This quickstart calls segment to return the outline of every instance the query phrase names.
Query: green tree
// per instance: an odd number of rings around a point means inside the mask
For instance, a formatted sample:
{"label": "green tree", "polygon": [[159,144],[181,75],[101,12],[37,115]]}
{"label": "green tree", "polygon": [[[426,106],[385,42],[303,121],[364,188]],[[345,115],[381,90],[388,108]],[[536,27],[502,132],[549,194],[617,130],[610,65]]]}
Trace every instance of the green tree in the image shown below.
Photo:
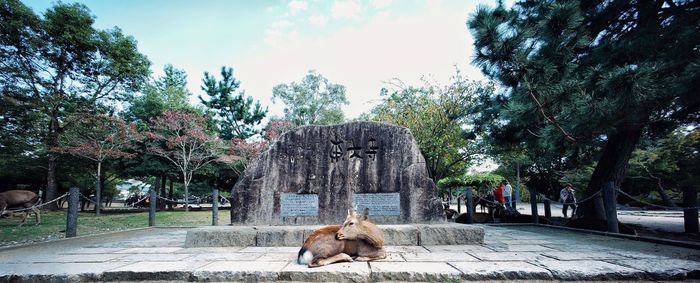
{"label": "green tree", "polygon": [[236,80],[233,75],[233,68],[222,67],[221,72],[222,80],[218,81],[206,71],[204,75],[202,90],[206,92],[206,97],[199,96],[201,103],[215,113],[220,138],[227,140],[235,138],[245,139],[259,133],[254,127],[260,124],[267,112],[267,109],[263,109],[257,100],[254,104],[251,96],[246,97],[243,91],[236,93],[240,85],[240,81]]}
{"label": "green tree", "polygon": [[634,188],[629,193],[640,195],[646,195],[653,191],[657,192],[666,206],[676,206],[675,202],[672,198],[673,194],[679,194],[682,187],[689,185],[696,186],[700,185],[696,176],[700,166],[697,161],[700,160],[700,131],[697,127],[678,129],[659,139],[648,141],[641,147],[633,152],[627,177],[625,181],[626,187]]}
{"label": "green tree", "polygon": [[[151,124],[151,131],[147,132],[146,135],[150,141],[148,145],[148,152],[154,155],[159,156],[169,161],[180,170],[182,174],[185,193],[186,200],[189,192],[188,187],[191,182],[195,172],[201,169],[208,164],[218,160],[223,151],[223,146],[218,138],[207,133],[205,127],[205,117],[189,113],[183,112],[167,111],[161,116],[152,119]],[[186,201],[186,210],[189,210],[187,199]]]}
{"label": "green tree", "polygon": [[[124,114],[126,120],[137,124],[139,131],[144,132],[149,130],[150,121],[168,111],[197,112],[197,110],[189,104],[189,98],[191,94],[187,87],[187,75],[185,71],[168,64],[163,67],[164,75],[150,80],[140,95],[131,97],[129,107]],[[139,144],[138,148],[134,149],[135,158],[122,161],[120,165],[121,171],[126,175],[139,177],[144,180],[148,180],[152,176],[156,177],[154,187],[159,188],[161,197],[167,195],[171,200],[174,196],[174,185],[170,193],[166,195],[166,184],[168,179],[173,182],[180,174],[170,162],[159,157],[147,153],[146,144]]]}
{"label": "green tree", "polygon": [[439,180],[445,177],[462,174],[471,161],[472,156],[478,152],[475,143],[474,137],[468,135],[466,129],[471,120],[468,111],[478,93],[489,93],[493,92],[493,86],[467,80],[458,71],[448,85],[442,86],[427,81],[423,87],[407,87],[392,91],[382,89],[382,102],[372,109],[373,120],[390,123],[409,128],[414,136],[425,158],[430,175],[435,180]]}
{"label": "green tree", "polygon": [[[558,154],[558,159],[571,164],[582,163],[581,159],[590,158],[596,160],[592,175],[584,192],[584,198],[593,195],[607,182],[621,185],[631,155],[644,131],[665,132],[683,124],[697,122],[700,99],[697,95],[700,54],[697,52],[700,11],[693,1],[519,1],[509,10],[501,4],[494,8],[482,7],[469,19],[468,24],[475,38],[475,63],[481,67],[483,72],[503,85],[507,91],[482,105],[485,111],[500,129],[491,129],[493,133],[510,143],[524,144],[530,149]],[[605,219],[601,198],[597,197],[579,207],[578,215],[595,219]]]}
{"label": "green tree", "polygon": [[74,125],[62,135],[59,141],[60,146],[57,151],[63,152],[90,160],[96,163],[97,167],[95,176],[95,194],[97,202],[95,209],[96,214],[100,215],[100,205],[102,198],[102,187],[104,180],[103,165],[106,161],[121,158],[130,158],[135,155],[125,151],[127,148],[131,147],[133,143],[140,139],[136,130],[135,125],[130,125],[126,123],[118,117],[101,115],[95,116],[76,115],[68,118],[73,121]]}
{"label": "green tree", "polygon": [[[39,17],[29,8],[17,0],[1,0],[0,5],[0,67],[3,89],[11,85],[14,93],[23,95],[18,99],[41,115],[42,139],[47,160],[47,176],[46,199],[57,198],[56,168],[58,161],[58,154],[47,150],[58,146],[59,137],[72,125],[64,119],[74,113],[93,111],[100,104],[107,105],[116,100],[123,100],[125,96],[138,90],[148,77],[150,61],[136,50],[136,41],[131,37],[123,35],[120,29],[98,30],[93,27],[94,19],[85,5],[59,3],[46,11],[43,17]],[[56,205],[52,204],[49,209],[57,209]]]}
{"label": "green tree", "polygon": [[300,83],[294,82],[287,84],[279,84],[273,88],[273,100],[280,99],[285,105],[284,112],[285,116],[284,119],[292,122],[296,125],[309,125],[314,124],[323,125],[336,124],[344,121],[344,114],[340,106],[349,104],[346,95],[346,89],[343,85],[332,83],[326,78],[314,71],[309,71]]}

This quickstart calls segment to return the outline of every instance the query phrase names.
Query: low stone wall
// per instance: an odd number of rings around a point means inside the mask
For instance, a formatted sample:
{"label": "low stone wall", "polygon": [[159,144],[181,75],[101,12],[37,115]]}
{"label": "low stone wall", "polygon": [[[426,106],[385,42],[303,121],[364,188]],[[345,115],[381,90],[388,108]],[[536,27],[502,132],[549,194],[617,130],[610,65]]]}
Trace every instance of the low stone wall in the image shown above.
{"label": "low stone wall", "polygon": [[[240,246],[258,246],[262,247],[279,246],[301,246],[305,238],[312,232],[321,226],[212,226],[193,229],[187,232],[185,247],[217,247]],[[404,225],[379,225],[385,235],[385,245],[390,246],[450,245],[483,244],[484,229],[479,225],[445,224],[406,224]]]}

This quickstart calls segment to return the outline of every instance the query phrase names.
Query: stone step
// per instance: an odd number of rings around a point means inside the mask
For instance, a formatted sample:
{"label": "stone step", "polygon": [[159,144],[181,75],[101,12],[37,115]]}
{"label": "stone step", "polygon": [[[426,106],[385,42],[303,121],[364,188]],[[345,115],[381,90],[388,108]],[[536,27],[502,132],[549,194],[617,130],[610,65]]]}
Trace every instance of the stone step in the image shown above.
{"label": "stone step", "polygon": [[[213,226],[189,230],[186,236],[185,247],[220,247],[253,246],[265,247],[282,246],[301,246],[305,238],[312,232],[322,226]],[[482,244],[484,240],[484,231],[482,225],[469,225],[450,223],[446,224],[418,224],[396,225],[378,225],[384,233],[385,239],[385,245],[390,246],[450,245]]]}
{"label": "stone step", "polygon": [[122,264],[118,267],[117,263],[84,263],[71,265],[55,263],[51,264],[36,264],[34,266],[48,269],[28,269],[18,268],[14,274],[0,274],[0,282],[91,282],[98,281],[113,282],[136,281],[178,281],[227,282],[237,281],[254,282],[270,282],[274,281],[297,282],[377,282],[381,281],[422,282],[432,282],[484,280],[529,280],[538,281],[607,280],[617,282],[625,280],[635,282],[643,280],[679,280],[698,279],[697,268],[689,265],[688,261],[681,262],[683,268],[657,267],[650,269],[644,267],[630,268],[611,263],[599,261],[576,261],[553,264],[546,261],[519,262],[360,262],[338,263],[316,268],[311,268],[291,262],[275,261],[271,262],[241,261],[196,262],[184,260],[176,262],[170,261],[143,263]]}

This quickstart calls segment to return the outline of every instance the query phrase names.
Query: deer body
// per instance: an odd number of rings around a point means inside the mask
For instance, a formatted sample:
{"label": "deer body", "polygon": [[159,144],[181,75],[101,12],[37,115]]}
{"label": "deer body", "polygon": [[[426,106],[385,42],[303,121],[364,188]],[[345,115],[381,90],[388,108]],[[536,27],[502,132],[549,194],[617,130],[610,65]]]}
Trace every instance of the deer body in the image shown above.
{"label": "deer body", "polygon": [[[35,193],[30,191],[22,190],[9,190],[11,191],[0,192],[0,216],[3,215],[8,207],[25,208],[29,208],[35,205],[39,201],[39,196]],[[40,224],[40,214],[38,208],[31,208],[31,211],[34,212],[36,220],[36,225]],[[28,216],[29,216],[30,210],[26,210],[23,218],[19,225],[21,227],[25,223]]]}
{"label": "deer body", "polygon": [[373,223],[367,220],[368,209],[366,209],[362,216],[350,210],[343,225],[333,225],[325,226],[314,231],[308,236],[298,254],[298,264],[308,264],[309,267],[316,267],[338,262],[346,261],[350,262],[355,260],[360,261],[366,261],[386,258],[386,253],[383,247],[384,241],[384,237],[382,231]]}

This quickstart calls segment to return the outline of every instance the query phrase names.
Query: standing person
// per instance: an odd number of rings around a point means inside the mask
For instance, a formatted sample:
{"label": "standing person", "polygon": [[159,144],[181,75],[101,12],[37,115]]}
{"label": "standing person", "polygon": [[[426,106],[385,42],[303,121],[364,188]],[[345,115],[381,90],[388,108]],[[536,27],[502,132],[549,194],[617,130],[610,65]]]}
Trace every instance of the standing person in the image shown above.
{"label": "standing person", "polygon": [[512,193],[513,191],[512,187],[507,180],[502,181],[505,185],[503,191],[503,195],[505,203],[506,208],[511,208],[512,197]]}
{"label": "standing person", "polygon": [[504,191],[504,184],[502,183],[495,189],[494,190],[494,197],[495,201],[496,201],[502,205],[504,202],[503,189]]}
{"label": "standing person", "polygon": [[560,199],[563,204],[562,212],[565,219],[566,217],[567,219],[567,211],[569,206],[573,207],[572,208],[572,218],[575,214],[577,209],[576,200],[574,193],[574,190],[571,183],[567,183],[565,187],[560,191]]}

